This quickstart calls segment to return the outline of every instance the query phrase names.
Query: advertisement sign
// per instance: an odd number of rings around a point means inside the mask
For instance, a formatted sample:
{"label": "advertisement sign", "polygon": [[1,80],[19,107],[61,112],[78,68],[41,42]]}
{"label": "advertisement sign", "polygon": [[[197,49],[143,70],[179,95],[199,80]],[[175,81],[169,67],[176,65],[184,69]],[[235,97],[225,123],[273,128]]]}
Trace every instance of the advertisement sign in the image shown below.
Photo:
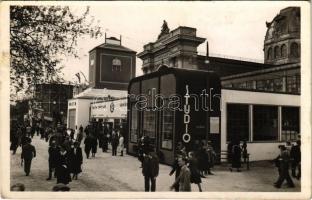
{"label": "advertisement sign", "polygon": [[125,118],[127,114],[127,99],[121,99],[117,100],[104,102],[96,103],[91,104],[91,112],[90,114],[91,118]]}

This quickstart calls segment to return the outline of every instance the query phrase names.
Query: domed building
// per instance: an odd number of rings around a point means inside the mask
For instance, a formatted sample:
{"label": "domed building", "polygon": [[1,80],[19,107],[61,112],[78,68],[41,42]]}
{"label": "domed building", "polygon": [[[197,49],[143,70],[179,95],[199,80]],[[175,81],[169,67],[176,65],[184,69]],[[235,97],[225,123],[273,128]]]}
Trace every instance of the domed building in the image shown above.
{"label": "domed building", "polygon": [[279,14],[270,22],[266,22],[267,30],[265,37],[264,44],[264,60],[266,64],[280,65],[300,62],[300,7],[288,7],[281,10]]}

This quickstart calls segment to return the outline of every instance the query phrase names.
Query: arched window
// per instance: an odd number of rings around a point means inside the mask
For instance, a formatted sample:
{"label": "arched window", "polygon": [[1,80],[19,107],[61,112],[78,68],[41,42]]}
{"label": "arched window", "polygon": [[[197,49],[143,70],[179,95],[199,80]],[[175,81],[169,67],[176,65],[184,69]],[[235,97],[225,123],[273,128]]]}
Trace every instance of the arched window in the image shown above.
{"label": "arched window", "polygon": [[299,57],[300,55],[299,51],[299,47],[297,43],[295,42],[291,44],[290,49],[290,53],[292,57]]}
{"label": "arched window", "polygon": [[114,58],[112,62],[112,71],[121,71],[121,60],[117,59],[119,58]]}
{"label": "arched window", "polygon": [[268,60],[272,59],[272,48],[270,47],[267,52],[267,58]]}
{"label": "arched window", "polygon": [[280,57],[280,53],[279,48],[280,47],[276,46],[274,48],[274,58],[279,58]]}
{"label": "arched window", "polygon": [[286,57],[287,55],[287,49],[285,44],[284,43],[281,47],[281,57]]}

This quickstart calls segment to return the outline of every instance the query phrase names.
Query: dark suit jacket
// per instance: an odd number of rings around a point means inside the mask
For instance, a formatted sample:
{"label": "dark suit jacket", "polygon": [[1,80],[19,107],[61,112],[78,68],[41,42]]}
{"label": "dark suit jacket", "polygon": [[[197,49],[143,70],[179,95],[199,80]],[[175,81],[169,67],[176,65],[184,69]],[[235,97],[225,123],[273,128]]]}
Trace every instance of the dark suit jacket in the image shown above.
{"label": "dark suit jacket", "polygon": [[34,146],[30,144],[26,144],[22,147],[22,151],[21,158],[26,160],[30,160],[34,157],[36,157],[36,151]]}

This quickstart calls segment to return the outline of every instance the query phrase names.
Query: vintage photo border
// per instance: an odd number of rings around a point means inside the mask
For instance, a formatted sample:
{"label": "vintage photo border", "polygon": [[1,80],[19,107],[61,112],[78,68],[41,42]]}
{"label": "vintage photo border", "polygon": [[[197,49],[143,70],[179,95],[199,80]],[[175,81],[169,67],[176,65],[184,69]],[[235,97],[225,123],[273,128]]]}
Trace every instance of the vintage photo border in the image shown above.
{"label": "vintage photo border", "polygon": [[[1,198],[11,198],[20,199],[24,198],[41,199],[49,198],[52,199],[61,199],[65,198],[78,199],[104,198],[115,199],[145,199],[149,198],[156,199],[205,199],[212,198],[224,199],[228,198],[233,199],[248,199],[252,198],[263,199],[311,199],[311,142],[311,104],[311,3],[306,1],[261,1],[251,2],[245,1],[223,2],[219,1],[207,2],[117,2],[113,1],[107,2],[61,2],[57,1],[37,2],[23,2],[15,1],[13,2],[1,2],[0,5],[0,69],[0,137],[1,141],[0,148],[0,171]],[[190,4],[201,4],[205,6],[236,4],[237,6],[253,4],[254,5],[270,5],[301,6],[301,47],[302,51],[301,64],[301,127],[302,149],[302,171],[301,188],[301,192],[201,192],[184,193],[166,192],[147,193],[143,192],[64,192],[60,193],[50,192],[10,192],[10,156],[9,143],[10,103],[9,99],[10,95],[10,77],[9,44],[10,40],[9,35],[9,5],[75,5],[118,4],[147,4],[150,6],[156,6],[164,3],[171,7],[175,4],[185,4],[186,8]]]}

